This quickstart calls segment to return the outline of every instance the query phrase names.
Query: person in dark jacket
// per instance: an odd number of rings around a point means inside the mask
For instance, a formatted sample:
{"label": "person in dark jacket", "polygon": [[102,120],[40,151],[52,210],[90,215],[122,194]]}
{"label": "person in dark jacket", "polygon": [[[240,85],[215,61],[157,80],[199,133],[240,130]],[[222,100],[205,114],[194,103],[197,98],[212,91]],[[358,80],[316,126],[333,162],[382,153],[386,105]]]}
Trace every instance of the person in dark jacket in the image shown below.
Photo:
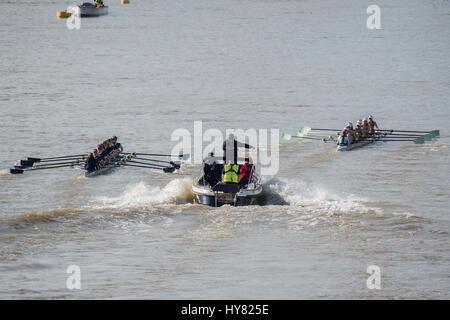
{"label": "person in dark jacket", "polygon": [[237,141],[234,135],[235,134],[229,134],[228,138],[223,142],[224,160],[225,162],[237,164],[238,147],[239,148],[243,148],[248,149],[253,148],[251,145]]}
{"label": "person in dark jacket", "polygon": [[215,153],[211,152],[208,155],[208,157],[204,159],[203,168],[203,174],[204,182],[209,185],[211,186],[215,186],[221,179],[222,165],[217,163],[215,160],[214,154]]}
{"label": "person in dark jacket", "polygon": [[94,153],[90,153],[89,152],[88,157],[85,163],[85,169],[89,172],[95,171],[96,167],[97,164],[93,154]]}

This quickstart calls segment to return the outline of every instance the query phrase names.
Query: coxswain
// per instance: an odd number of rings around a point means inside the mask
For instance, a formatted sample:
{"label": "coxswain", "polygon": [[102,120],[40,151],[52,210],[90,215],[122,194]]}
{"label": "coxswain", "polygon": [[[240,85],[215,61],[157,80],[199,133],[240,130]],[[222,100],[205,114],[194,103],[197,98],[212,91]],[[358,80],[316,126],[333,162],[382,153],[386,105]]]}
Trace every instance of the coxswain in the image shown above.
{"label": "coxswain", "polygon": [[342,146],[348,145],[349,144],[348,141],[347,132],[345,128],[340,134],[337,140],[337,145]]}

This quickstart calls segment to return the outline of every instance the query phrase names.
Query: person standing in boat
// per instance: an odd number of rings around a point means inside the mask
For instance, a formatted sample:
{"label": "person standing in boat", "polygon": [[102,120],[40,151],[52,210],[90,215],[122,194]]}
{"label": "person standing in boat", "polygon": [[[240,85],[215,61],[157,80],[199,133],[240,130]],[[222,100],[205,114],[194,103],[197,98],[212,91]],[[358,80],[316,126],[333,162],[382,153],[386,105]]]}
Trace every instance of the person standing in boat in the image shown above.
{"label": "person standing in boat", "polygon": [[94,3],[96,7],[103,7],[104,5],[103,0],[94,0]]}
{"label": "person standing in boat", "polygon": [[[253,148],[251,145],[237,141],[233,133],[232,135],[232,132],[224,142],[223,144],[224,158],[224,162],[226,163],[231,162],[235,164],[237,164],[238,160],[237,162],[238,148],[241,147],[247,149]],[[230,160],[232,159],[233,161]]]}

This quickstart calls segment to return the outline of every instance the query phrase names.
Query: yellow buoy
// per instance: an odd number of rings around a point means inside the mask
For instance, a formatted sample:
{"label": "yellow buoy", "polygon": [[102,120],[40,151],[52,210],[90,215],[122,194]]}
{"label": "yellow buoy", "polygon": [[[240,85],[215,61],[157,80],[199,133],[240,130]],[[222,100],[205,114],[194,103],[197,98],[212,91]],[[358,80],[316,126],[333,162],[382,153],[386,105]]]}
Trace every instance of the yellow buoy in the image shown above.
{"label": "yellow buoy", "polygon": [[131,2],[128,0],[121,0],[121,4],[128,4]]}
{"label": "yellow buoy", "polygon": [[68,18],[70,17],[72,13],[64,11],[58,11],[57,14],[57,18],[59,19]]}

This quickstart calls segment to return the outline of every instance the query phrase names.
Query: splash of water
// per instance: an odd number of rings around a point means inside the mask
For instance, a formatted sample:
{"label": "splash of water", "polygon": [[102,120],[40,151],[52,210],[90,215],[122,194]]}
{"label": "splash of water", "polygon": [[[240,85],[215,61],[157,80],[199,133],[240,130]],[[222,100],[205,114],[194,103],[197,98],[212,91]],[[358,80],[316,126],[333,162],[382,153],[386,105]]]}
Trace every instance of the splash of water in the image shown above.
{"label": "splash of water", "polygon": [[127,185],[123,193],[117,197],[101,197],[94,199],[93,204],[95,208],[116,208],[120,209],[144,207],[150,207],[155,205],[174,204],[183,204],[192,202],[194,196],[191,190],[192,180],[187,178],[181,178],[173,180],[163,187],[152,187],[141,181],[139,183]]}

